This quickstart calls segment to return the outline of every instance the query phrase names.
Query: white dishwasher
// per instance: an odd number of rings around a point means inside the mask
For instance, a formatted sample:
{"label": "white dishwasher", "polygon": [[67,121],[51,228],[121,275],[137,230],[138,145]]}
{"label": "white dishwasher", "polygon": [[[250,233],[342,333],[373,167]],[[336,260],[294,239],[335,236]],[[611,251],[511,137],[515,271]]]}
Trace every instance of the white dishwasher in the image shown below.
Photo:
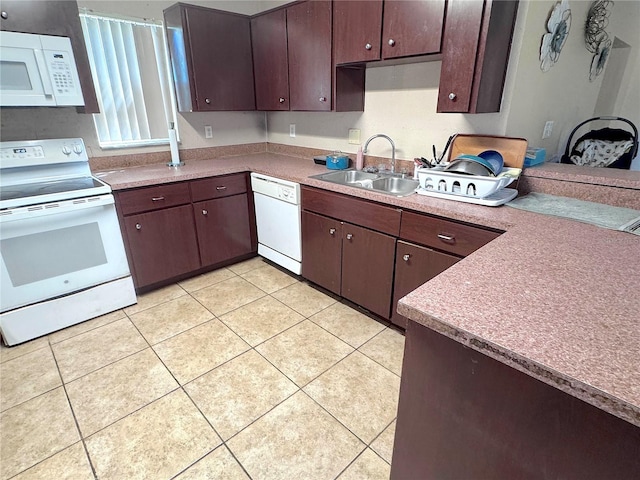
{"label": "white dishwasher", "polygon": [[301,243],[301,226],[300,185],[293,182],[260,174],[251,173],[251,183],[254,196],[258,244],[258,254],[285,268],[298,275],[301,275],[301,262],[302,258]]}

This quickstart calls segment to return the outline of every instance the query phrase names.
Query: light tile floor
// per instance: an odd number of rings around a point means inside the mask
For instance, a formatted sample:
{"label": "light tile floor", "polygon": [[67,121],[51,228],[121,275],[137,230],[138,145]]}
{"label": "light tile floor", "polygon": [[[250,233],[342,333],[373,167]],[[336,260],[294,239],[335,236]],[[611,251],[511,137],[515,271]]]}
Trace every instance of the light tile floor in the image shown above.
{"label": "light tile floor", "polygon": [[266,479],[389,479],[404,342],[404,335],[319,291],[257,258],[141,295],[138,304],[15,347],[0,347],[0,479]]}

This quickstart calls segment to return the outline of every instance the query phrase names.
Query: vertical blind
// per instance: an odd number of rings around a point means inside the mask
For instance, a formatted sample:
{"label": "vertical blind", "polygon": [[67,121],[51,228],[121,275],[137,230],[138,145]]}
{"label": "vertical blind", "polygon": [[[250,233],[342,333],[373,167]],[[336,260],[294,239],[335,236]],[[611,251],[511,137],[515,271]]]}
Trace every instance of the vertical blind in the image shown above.
{"label": "vertical blind", "polygon": [[155,23],[115,18],[84,12],[80,16],[101,114],[93,114],[100,147],[113,148],[162,144],[168,143],[168,129],[170,121],[177,124],[173,89],[162,25]]}

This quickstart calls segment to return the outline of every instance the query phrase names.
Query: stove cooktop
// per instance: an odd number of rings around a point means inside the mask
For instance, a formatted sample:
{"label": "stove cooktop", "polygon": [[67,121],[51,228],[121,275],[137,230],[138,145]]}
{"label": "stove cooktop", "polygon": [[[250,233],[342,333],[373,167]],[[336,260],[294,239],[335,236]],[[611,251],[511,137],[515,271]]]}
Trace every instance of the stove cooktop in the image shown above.
{"label": "stove cooktop", "polygon": [[31,183],[18,185],[12,185],[4,186],[0,191],[0,209],[20,207],[24,206],[77,198],[111,193],[111,188],[103,182],[93,177],[80,177],[78,178],[72,178]]}

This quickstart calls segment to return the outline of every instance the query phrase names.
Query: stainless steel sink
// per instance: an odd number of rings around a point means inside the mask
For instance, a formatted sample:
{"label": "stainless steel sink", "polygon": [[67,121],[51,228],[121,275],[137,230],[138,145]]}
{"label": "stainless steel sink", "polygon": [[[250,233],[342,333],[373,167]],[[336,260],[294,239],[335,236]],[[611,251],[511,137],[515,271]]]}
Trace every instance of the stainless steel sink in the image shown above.
{"label": "stainless steel sink", "polygon": [[388,174],[372,173],[354,170],[342,170],[311,176],[310,178],[318,179],[323,181],[360,188],[371,190],[382,193],[400,197],[409,195],[414,193],[419,184],[416,180],[394,176]]}

